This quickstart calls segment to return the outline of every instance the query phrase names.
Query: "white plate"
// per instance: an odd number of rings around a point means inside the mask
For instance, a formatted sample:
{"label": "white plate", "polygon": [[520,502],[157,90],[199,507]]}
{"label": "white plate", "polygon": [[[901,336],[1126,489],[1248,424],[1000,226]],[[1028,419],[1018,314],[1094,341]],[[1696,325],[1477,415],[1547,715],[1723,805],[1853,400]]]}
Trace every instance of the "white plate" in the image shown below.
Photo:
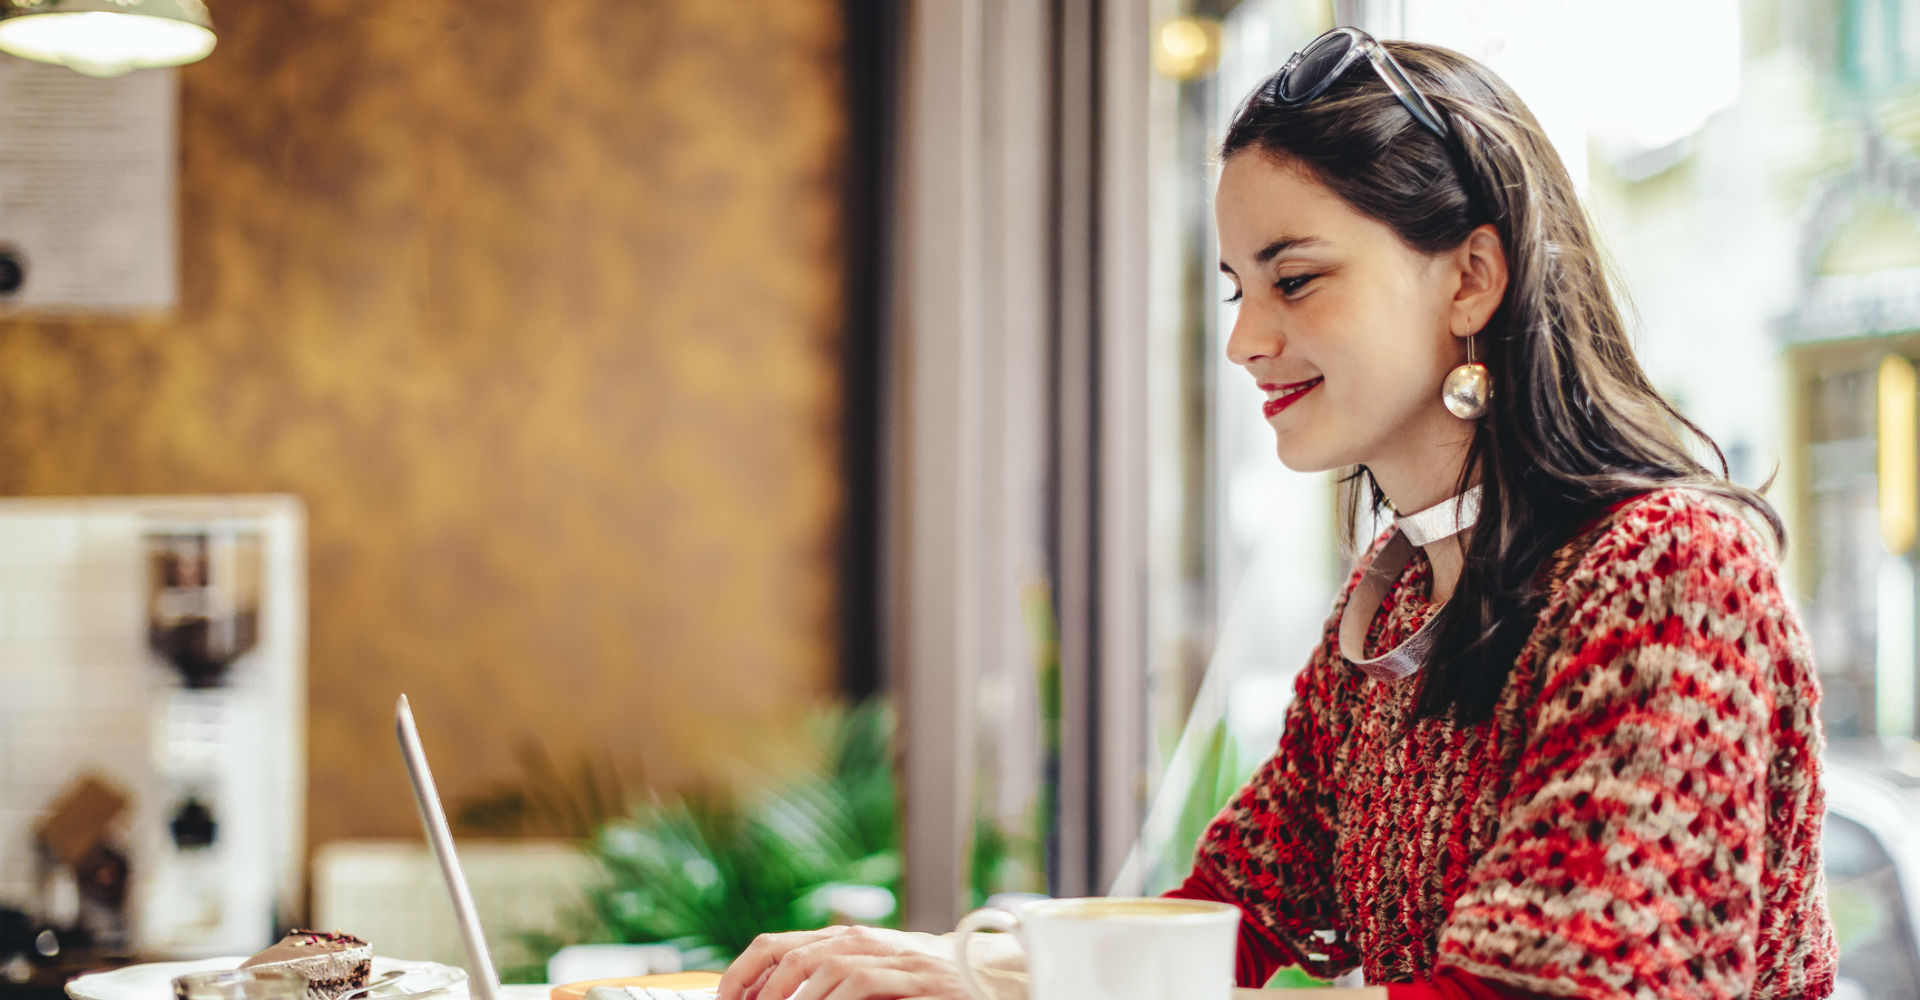
{"label": "white plate", "polygon": [[[80,976],[67,984],[65,993],[74,1000],[172,1000],[171,979],[188,973],[234,969],[245,957],[221,957],[189,961],[139,964],[111,971]],[[410,1000],[445,991],[464,983],[467,977],[464,970],[434,962],[394,959],[375,956],[371,964],[371,978],[376,979],[391,970],[400,970],[403,974],[379,986],[361,1000]]]}

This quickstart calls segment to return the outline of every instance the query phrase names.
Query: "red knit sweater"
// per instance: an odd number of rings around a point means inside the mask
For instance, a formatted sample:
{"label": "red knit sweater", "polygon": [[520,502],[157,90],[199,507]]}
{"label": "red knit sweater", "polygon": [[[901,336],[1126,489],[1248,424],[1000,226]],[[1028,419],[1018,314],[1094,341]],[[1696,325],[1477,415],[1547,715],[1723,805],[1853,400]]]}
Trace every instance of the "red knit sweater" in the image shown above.
{"label": "red knit sweater", "polygon": [[[1589,998],[1820,998],[1832,992],[1836,957],[1821,877],[1818,688],[1806,638],[1781,586],[1772,549],[1729,503],[1694,491],[1668,490],[1631,500],[1563,552],[1572,564],[1555,586],[1514,666],[1492,721],[1469,727],[1411,717],[1417,681],[1373,682],[1339,656],[1336,627],[1357,573],[1336,602],[1322,642],[1297,680],[1279,749],[1206,831],[1186,893],[1229,899],[1244,909],[1239,980],[1256,986],[1285,964],[1328,978],[1358,966],[1372,983],[1430,982]],[[1427,564],[1417,554],[1376,618],[1367,656],[1400,641],[1431,616]]]}

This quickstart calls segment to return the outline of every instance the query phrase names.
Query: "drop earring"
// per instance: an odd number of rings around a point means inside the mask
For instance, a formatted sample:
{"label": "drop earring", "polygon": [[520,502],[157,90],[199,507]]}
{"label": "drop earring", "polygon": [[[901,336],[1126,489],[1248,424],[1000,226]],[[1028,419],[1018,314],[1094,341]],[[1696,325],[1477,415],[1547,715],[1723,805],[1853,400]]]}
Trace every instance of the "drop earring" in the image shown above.
{"label": "drop earring", "polygon": [[1449,412],[1462,420],[1473,420],[1484,416],[1491,393],[1491,380],[1487,368],[1474,360],[1474,336],[1468,336],[1468,361],[1450,372],[1443,383],[1442,400]]}

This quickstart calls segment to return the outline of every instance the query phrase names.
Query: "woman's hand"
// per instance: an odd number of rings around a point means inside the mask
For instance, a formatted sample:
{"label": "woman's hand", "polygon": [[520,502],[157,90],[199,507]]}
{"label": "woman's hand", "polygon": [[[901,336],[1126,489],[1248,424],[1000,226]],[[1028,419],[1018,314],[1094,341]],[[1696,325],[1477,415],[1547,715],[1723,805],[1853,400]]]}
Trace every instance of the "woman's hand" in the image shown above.
{"label": "woman's hand", "polygon": [[719,987],[718,1000],[894,1000],[923,997],[932,1000],[966,1000],[967,996],[950,953],[950,938],[860,926],[836,926],[820,930],[760,935],[726,972]]}

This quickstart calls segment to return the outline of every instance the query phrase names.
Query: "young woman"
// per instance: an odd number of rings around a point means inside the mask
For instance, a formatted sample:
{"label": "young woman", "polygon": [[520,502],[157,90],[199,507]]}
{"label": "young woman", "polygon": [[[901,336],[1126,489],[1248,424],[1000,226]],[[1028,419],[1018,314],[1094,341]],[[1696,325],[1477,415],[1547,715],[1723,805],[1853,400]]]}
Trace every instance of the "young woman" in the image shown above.
{"label": "young woman", "polygon": [[[1287,964],[1329,977],[1360,967],[1375,997],[1826,997],[1837,959],[1821,880],[1818,688],[1805,637],[1780,582],[1781,519],[1761,497],[1701,465],[1687,447],[1712,443],[1656,393],[1636,362],[1586,215],[1539,125],[1502,80],[1457,53],[1336,29],[1312,43],[1244,102],[1225,137],[1216,207],[1222,264],[1240,308],[1226,351],[1262,386],[1281,462],[1300,472],[1353,468],[1355,489],[1398,515],[1338,596],[1322,642],[1298,680],[1279,749],[1206,832],[1181,896],[1225,900],[1243,909],[1238,980],[1256,986]],[[727,972],[721,1000],[815,997],[960,996],[945,943],[925,936],[832,929],[763,938]]]}

